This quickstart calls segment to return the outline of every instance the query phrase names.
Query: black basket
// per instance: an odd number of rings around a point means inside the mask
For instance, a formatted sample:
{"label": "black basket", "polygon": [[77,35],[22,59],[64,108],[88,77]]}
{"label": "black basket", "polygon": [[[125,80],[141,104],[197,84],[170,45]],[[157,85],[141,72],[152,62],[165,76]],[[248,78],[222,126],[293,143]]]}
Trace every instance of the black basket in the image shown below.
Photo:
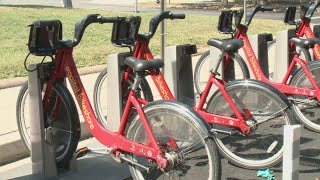
{"label": "black basket", "polygon": [[288,7],[287,8],[285,14],[284,23],[291,25],[295,25],[295,21],[296,7],[294,6],[290,6]]}
{"label": "black basket", "polygon": [[233,32],[232,25],[233,12],[230,10],[225,10],[227,11],[222,11],[219,17],[218,24],[218,31],[221,33],[231,33]]}
{"label": "black basket", "polygon": [[55,54],[56,53],[56,49],[60,40],[62,39],[62,23],[58,20],[40,20],[33,22],[30,26],[30,32],[28,46],[30,53],[34,55],[41,56],[50,56]]}
{"label": "black basket", "polygon": [[113,27],[111,41],[114,46],[121,47],[125,47],[132,46],[135,44],[135,40],[138,33],[141,21],[141,17],[137,16],[136,16],[134,21],[128,21],[128,18],[126,17],[120,17],[119,21],[118,22],[113,24]]}

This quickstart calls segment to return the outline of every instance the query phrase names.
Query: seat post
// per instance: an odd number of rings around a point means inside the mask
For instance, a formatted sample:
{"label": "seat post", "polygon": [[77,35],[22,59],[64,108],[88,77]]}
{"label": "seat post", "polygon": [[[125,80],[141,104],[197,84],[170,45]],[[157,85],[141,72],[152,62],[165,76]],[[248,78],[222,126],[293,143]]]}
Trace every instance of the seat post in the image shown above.
{"label": "seat post", "polygon": [[219,56],[218,60],[214,60],[212,64],[212,70],[210,72],[215,74],[219,74],[218,71],[218,70],[223,59],[226,54],[225,52],[221,51],[222,52]]}
{"label": "seat post", "polygon": [[140,90],[139,86],[140,86],[141,81],[146,75],[144,71],[139,71],[141,72],[137,72],[133,73],[135,74],[133,85],[132,83],[131,89],[135,92]]}

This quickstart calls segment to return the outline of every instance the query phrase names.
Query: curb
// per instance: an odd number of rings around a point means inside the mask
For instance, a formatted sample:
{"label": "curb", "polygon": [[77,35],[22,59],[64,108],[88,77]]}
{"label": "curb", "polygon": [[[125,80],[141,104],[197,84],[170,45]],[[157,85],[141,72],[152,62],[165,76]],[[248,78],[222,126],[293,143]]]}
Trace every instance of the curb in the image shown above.
{"label": "curb", "polygon": [[[19,131],[15,131],[2,136],[0,136],[0,143],[1,141],[0,148],[0,166],[11,163],[16,161],[30,156],[29,151],[28,151],[20,137]],[[81,128],[81,136],[80,141],[93,137],[92,136],[90,132],[86,126],[85,122],[81,120],[80,124]]]}

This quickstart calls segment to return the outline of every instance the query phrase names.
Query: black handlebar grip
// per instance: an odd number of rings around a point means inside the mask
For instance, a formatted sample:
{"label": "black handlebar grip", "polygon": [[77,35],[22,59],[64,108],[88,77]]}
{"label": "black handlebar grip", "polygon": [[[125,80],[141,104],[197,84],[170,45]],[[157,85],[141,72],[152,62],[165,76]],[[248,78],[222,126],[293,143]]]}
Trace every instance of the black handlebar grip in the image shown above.
{"label": "black handlebar grip", "polygon": [[176,19],[185,19],[185,14],[172,14],[174,13],[170,14],[170,17],[169,17],[171,20]]}
{"label": "black handlebar grip", "polygon": [[99,16],[98,19],[99,23],[115,23],[119,21],[119,17],[107,17]]}

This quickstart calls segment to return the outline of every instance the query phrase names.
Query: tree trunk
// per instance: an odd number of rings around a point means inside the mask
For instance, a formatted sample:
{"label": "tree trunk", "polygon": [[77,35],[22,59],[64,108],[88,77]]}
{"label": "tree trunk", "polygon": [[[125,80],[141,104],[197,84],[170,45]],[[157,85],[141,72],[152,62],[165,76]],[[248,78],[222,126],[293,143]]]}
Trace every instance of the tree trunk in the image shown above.
{"label": "tree trunk", "polygon": [[73,8],[72,4],[72,0],[63,0],[63,7],[68,8]]}

